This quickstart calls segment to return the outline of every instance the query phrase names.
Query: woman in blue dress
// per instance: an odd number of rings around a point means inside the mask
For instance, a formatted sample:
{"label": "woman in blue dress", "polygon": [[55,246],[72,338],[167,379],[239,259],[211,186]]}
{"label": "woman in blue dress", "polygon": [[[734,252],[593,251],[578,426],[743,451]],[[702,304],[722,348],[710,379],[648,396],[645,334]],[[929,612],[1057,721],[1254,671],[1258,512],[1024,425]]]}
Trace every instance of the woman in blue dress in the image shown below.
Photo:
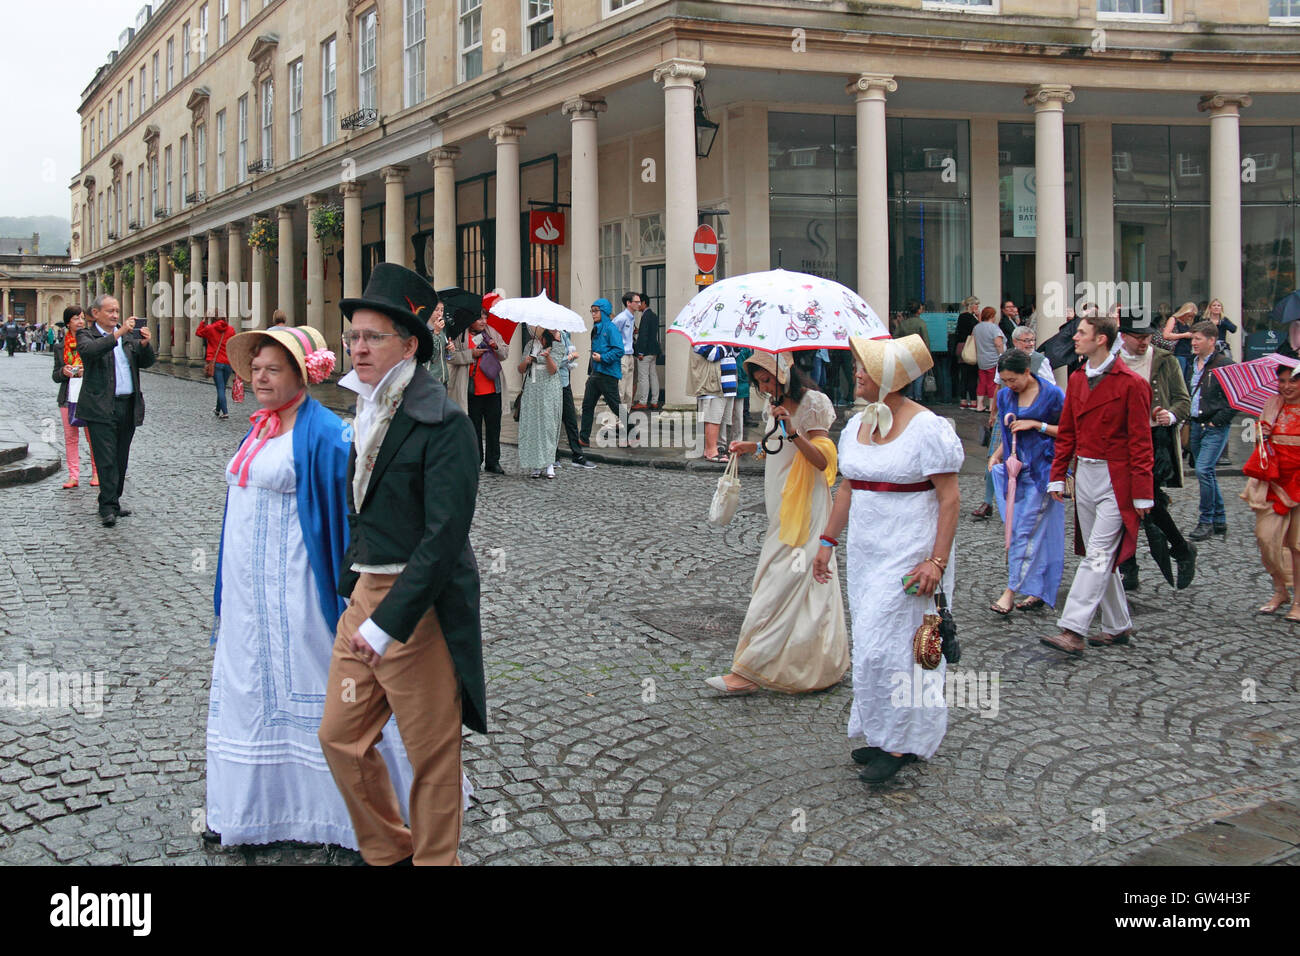
{"label": "woman in blue dress", "polygon": [[1016,481],[1008,557],[1008,585],[991,609],[1004,616],[1011,612],[1017,592],[1025,597],[1013,606],[1022,611],[1055,605],[1064,565],[1064,505],[1046,492],[1054,454],[1054,441],[1065,395],[1049,378],[1032,375],[1030,353],[1014,348],[1000,356],[998,369],[1003,387],[997,393],[997,411],[1002,434],[1001,446],[989,459],[996,501],[1005,523],[1008,476],[1004,457],[1009,457],[1014,436],[1016,458],[1023,464]]}

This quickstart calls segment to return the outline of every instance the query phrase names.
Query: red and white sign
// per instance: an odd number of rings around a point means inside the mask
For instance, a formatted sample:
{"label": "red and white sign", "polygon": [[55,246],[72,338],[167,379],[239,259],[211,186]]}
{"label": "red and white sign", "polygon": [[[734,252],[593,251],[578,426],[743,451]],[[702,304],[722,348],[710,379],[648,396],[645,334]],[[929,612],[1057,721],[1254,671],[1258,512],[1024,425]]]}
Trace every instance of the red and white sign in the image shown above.
{"label": "red and white sign", "polygon": [[718,240],[714,229],[707,225],[700,225],[694,234],[693,245],[694,260],[700,273],[712,273],[715,267],[718,257]]}
{"label": "red and white sign", "polygon": [[542,244],[563,245],[565,233],[565,214],[557,211],[529,211],[529,226],[530,242],[536,244]]}

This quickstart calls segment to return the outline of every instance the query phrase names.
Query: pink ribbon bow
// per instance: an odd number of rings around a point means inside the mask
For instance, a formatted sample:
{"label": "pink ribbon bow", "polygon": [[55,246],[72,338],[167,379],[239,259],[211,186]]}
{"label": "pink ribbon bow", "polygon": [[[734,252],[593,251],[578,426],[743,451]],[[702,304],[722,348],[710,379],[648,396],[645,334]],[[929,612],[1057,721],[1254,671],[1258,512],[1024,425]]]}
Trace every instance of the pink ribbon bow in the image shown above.
{"label": "pink ribbon bow", "polygon": [[[238,487],[246,487],[252,462],[268,440],[278,435],[281,428],[281,419],[279,413],[296,403],[303,394],[302,390],[286,403],[274,409],[261,409],[249,417],[253,427],[231,464],[229,472],[239,476]],[[258,433],[265,424],[267,432],[258,439]]]}

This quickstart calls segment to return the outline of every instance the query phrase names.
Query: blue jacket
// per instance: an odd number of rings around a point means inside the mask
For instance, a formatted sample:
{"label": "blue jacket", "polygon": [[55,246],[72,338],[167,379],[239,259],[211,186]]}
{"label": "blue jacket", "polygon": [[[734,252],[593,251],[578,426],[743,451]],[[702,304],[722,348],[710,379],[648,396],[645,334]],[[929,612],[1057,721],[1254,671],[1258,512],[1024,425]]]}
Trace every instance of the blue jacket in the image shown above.
{"label": "blue jacket", "polygon": [[622,368],[622,359],[624,355],[624,343],[622,334],[612,320],[608,318],[603,319],[593,327],[591,350],[600,355],[601,361],[594,363],[593,371],[621,380]]}

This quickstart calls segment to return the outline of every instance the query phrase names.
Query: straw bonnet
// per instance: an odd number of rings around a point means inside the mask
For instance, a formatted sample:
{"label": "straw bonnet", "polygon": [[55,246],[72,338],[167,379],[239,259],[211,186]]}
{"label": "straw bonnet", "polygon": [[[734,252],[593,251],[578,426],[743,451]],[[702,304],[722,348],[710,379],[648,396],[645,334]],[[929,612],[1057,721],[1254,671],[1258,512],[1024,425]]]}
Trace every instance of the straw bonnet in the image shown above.
{"label": "straw bonnet", "polygon": [[746,372],[752,376],[750,366],[763,369],[776,379],[778,385],[787,385],[789,380],[790,360],[786,353],[774,353],[757,350],[743,362]]}
{"label": "straw bonnet", "polygon": [[227,354],[232,368],[242,380],[251,381],[252,377],[251,365],[253,350],[259,340],[268,339],[284,347],[295,361],[304,384],[316,384],[324,380],[333,369],[336,359],[319,330],[311,327],[278,326],[267,330],[255,330],[239,333],[227,342]]}
{"label": "straw bonnet", "polygon": [[933,367],[933,359],[920,335],[913,334],[897,339],[877,339],[855,336],[850,338],[851,349],[870,377],[880,388],[882,396],[897,391],[923,375]]}

